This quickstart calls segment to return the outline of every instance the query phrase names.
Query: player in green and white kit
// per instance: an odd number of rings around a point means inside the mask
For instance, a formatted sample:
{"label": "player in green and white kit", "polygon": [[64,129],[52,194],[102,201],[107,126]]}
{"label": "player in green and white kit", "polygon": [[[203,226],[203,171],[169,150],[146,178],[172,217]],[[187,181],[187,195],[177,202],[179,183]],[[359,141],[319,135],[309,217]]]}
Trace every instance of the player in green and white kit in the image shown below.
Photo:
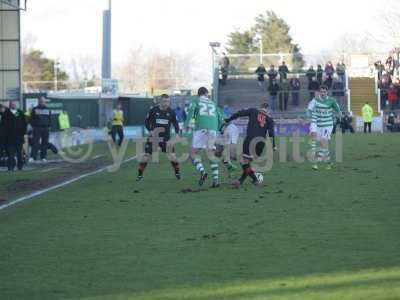
{"label": "player in green and white kit", "polygon": [[217,133],[223,122],[222,114],[216,104],[208,96],[208,91],[204,86],[198,89],[198,98],[191,103],[187,117],[185,128],[188,129],[188,126],[191,119],[195,120],[192,145],[191,158],[196,169],[201,175],[199,182],[199,186],[203,185],[208,176],[204,168],[199,152],[202,150],[206,150],[209,158],[213,181],[212,187],[219,187],[219,171],[218,162],[215,156],[215,144],[217,136]]}
{"label": "player in green and white kit", "polygon": [[341,117],[341,112],[339,106],[334,98],[328,96],[328,91],[326,86],[322,85],[320,88],[319,95],[310,101],[307,110],[308,114],[311,118],[310,130],[311,140],[310,146],[311,156],[314,162],[313,169],[318,171],[318,166],[315,160],[315,154],[317,151],[317,142],[320,142],[320,148],[318,152],[318,161],[324,162],[328,163],[327,169],[331,169],[329,146],[329,141],[331,138],[333,127],[333,123],[335,119],[335,113]]}

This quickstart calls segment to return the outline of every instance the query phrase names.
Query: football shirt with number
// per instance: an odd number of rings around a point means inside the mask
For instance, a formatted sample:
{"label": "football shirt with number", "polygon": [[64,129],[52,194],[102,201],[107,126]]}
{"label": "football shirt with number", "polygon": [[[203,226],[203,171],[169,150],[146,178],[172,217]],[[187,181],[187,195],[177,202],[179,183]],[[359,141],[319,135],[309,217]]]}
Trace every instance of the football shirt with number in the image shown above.
{"label": "football shirt with number", "polygon": [[311,116],[311,123],[316,125],[316,127],[320,128],[325,127],[329,127],[333,126],[334,118],[334,112],[340,115],[341,113],[339,106],[334,98],[328,96],[328,97],[324,98],[318,97],[314,98],[309,104],[307,109]]}
{"label": "football shirt with number", "polygon": [[215,102],[206,97],[202,96],[193,101],[190,106],[187,118],[186,125],[187,126],[189,121],[194,118],[195,122],[195,131],[200,130],[213,130],[218,131],[223,121],[222,114],[217,106]]}
{"label": "football shirt with number", "polygon": [[238,118],[243,117],[248,117],[249,119],[247,127],[246,138],[251,139],[255,137],[263,137],[265,138],[268,133],[270,137],[274,136],[274,122],[272,118],[267,115],[267,111],[264,109],[249,108],[251,109],[240,110],[234,114],[228,119],[225,121],[229,122]]}

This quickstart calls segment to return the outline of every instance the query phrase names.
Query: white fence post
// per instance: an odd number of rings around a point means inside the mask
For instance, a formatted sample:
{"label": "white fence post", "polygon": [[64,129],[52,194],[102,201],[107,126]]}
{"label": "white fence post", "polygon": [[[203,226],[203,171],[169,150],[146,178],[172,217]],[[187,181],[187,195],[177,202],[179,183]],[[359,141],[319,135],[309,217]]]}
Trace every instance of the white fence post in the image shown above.
{"label": "white fence post", "polygon": [[379,111],[377,112],[382,113],[381,106],[381,93],[379,88],[377,91],[378,98],[377,96],[378,102],[378,106],[377,104],[378,110]]}
{"label": "white fence post", "polygon": [[351,106],[351,91],[349,88],[347,91],[347,108],[348,112],[352,115]]}

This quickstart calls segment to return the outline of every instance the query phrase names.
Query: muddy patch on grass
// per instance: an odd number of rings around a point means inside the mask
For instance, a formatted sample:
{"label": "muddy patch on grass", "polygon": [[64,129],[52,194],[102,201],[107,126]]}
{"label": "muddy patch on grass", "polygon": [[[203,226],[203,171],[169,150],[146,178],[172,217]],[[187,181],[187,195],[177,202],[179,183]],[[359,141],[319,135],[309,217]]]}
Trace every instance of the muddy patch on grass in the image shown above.
{"label": "muddy patch on grass", "polygon": [[186,189],[182,189],[180,192],[184,194],[189,193],[197,193],[201,192],[208,191],[208,189],[196,188],[197,189],[188,188],[184,188]]}
{"label": "muddy patch on grass", "polygon": [[[110,164],[104,159],[97,159],[95,160],[89,160],[85,162],[73,164],[64,162],[61,162],[58,164],[60,167],[57,173],[49,173],[44,177],[39,178],[35,178],[35,174],[32,174],[32,178],[21,179],[17,179],[10,183],[5,184],[2,188],[4,194],[4,198],[10,199],[15,197],[29,194],[61,183],[83,174],[97,170]],[[52,164],[53,167],[56,164]],[[42,168],[38,168],[39,171]]]}

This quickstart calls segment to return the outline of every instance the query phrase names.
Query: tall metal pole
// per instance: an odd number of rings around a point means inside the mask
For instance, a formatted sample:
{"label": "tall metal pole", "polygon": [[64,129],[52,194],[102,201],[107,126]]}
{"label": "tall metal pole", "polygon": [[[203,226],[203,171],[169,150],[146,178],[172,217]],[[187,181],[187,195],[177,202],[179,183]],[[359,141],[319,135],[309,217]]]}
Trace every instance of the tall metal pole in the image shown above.
{"label": "tall metal pole", "polygon": [[109,0],[109,36],[109,56],[110,56],[109,60],[110,74],[110,78],[112,78],[112,39],[111,41],[112,37],[112,0]]}
{"label": "tall metal pole", "polygon": [[103,12],[103,41],[102,74],[102,78],[105,79],[111,79],[112,72],[111,71],[111,0],[109,0],[109,9],[104,11]]}
{"label": "tall metal pole", "polygon": [[212,77],[214,80],[215,65],[214,51],[213,47],[211,47],[212,61]]}
{"label": "tall metal pole", "polygon": [[[18,64],[19,74],[18,78],[19,86],[19,101],[20,107],[21,109],[25,109],[24,105],[23,94],[24,90],[22,84],[23,86],[23,81],[22,62],[22,57],[21,38],[21,12],[22,11],[18,10],[18,58]],[[18,0],[18,5],[20,4]],[[26,4],[25,2],[25,6],[26,8]]]}
{"label": "tall metal pole", "polygon": [[262,36],[260,34],[259,44],[260,42],[259,48],[260,46],[260,64],[263,64],[263,45]]}
{"label": "tall metal pole", "polygon": [[212,81],[213,93],[212,97],[215,102],[217,100],[218,86],[218,74],[216,68],[216,61],[215,63],[217,53],[215,49],[216,48],[220,47],[220,43],[218,42],[210,42],[209,46],[210,46],[212,53],[211,51],[212,57]]}

